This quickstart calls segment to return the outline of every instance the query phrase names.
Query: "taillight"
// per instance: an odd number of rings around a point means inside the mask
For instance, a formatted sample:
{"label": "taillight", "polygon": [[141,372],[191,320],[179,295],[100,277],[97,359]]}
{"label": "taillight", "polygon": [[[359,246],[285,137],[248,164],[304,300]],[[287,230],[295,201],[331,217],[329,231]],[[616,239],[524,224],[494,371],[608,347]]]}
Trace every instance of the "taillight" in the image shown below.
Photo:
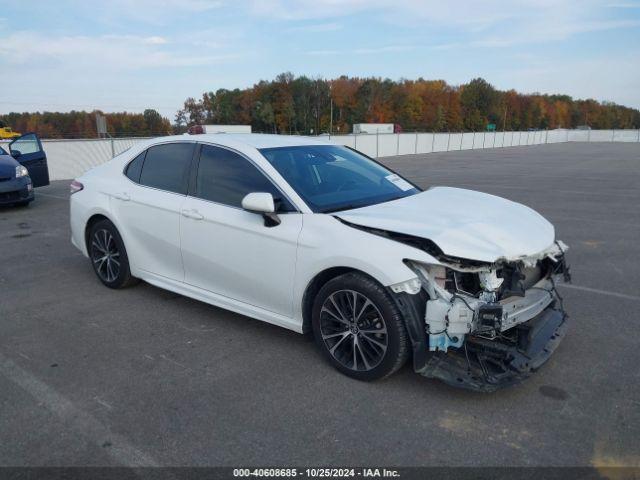
{"label": "taillight", "polygon": [[73,180],[70,185],[70,194],[73,194],[83,190],[84,186],[82,183],[76,180]]}

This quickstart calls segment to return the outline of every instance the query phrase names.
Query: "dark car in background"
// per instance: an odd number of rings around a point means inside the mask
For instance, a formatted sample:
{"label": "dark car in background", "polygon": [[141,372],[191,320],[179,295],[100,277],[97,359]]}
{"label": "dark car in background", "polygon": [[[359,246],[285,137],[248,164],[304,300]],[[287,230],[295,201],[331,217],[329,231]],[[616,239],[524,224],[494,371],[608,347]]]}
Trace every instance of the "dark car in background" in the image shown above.
{"label": "dark car in background", "polygon": [[13,140],[7,145],[0,145],[0,205],[28,205],[34,198],[34,188],[49,185],[49,175],[46,155],[42,147],[41,141],[35,133],[28,133]]}

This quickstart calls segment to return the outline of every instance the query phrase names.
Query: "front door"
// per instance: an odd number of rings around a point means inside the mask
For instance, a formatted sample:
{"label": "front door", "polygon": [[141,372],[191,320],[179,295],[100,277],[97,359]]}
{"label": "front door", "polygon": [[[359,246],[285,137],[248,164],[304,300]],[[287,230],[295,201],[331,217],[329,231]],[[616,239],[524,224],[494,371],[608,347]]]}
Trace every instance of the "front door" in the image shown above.
{"label": "front door", "polygon": [[43,149],[39,137],[34,133],[27,133],[13,140],[9,145],[11,156],[22,165],[27,168],[34,187],[39,187],[49,185],[49,174],[46,155]]}
{"label": "front door", "polygon": [[[273,184],[256,166],[245,157],[226,149],[209,145],[202,145],[196,175],[182,209],[181,228],[181,246],[185,272],[185,283],[291,318],[293,309],[292,296],[298,236],[302,227],[302,217]],[[241,202],[245,195],[252,192],[270,192],[278,202],[281,224],[271,227],[266,226],[262,215],[242,210]]]}

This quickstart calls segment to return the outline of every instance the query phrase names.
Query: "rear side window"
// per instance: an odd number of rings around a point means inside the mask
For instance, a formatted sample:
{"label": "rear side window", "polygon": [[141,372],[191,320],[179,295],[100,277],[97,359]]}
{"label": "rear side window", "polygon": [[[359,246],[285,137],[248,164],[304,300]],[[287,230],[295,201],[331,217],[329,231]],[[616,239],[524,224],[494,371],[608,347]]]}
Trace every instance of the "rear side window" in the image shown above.
{"label": "rear side window", "polygon": [[208,145],[202,145],[196,183],[195,196],[207,200],[235,207],[241,207],[241,201],[248,194],[254,192],[262,192],[271,193],[280,212],[295,211],[294,207],[285,199],[281,193],[265,175],[246,159],[240,155],[225,149]]}
{"label": "rear side window", "polygon": [[151,187],[172,192],[186,195],[187,191],[189,168],[192,157],[195,144],[191,143],[174,143],[155,146],[148,149],[144,160],[140,177],[140,184]]}
{"label": "rear side window", "polygon": [[140,177],[144,160],[146,154],[146,150],[140,154],[132,161],[128,165],[126,169],[125,174],[128,178],[137,183],[139,183]]}

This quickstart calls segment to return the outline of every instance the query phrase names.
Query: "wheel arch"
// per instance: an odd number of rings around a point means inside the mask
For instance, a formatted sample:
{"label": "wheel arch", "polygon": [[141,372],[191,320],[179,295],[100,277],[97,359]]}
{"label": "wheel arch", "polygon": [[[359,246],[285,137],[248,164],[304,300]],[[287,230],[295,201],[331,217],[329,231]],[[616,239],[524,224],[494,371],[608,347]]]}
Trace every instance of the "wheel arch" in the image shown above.
{"label": "wheel arch", "polygon": [[405,292],[399,293],[392,292],[390,288],[385,286],[374,276],[362,270],[352,267],[339,266],[326,269],[316,274],[307,285],[302,298],[302,332],[306,334],[312,331],[311,323],[313,303],[322,286],[332,279],[347,273],[357,273],[370,278],[381,285],[386,289],[401,313],[410,340],[414,366],[414,370],[419,372],[424,369],[427,359],[427,337],[424,325],[424,317],[428,295],[422,290],[418,295],[411,295]]}
{"label": "wheel arch", "polygon": [[85,245],[88,253],[89,249],[89,243],[90,237],[89,239],[91,229],[94,225],[100,221],[104,220],[108,220],[110,222],[115,225],[113,221],[105,215],[101,213],[95,213],[86,221],[83,237]]}
{"label": "wheel arch", "polygon": [[376,278],[366,272],[353,267],[343,266],[334,266],[326,269],[318,273],[310,280],[305,289],[302,299],[302,333],[308,333],[312,331],[311,323],[313,303],[322,286],[331,280],[347,273],[357,273],[366,276],[379,283],[381,283]]}

